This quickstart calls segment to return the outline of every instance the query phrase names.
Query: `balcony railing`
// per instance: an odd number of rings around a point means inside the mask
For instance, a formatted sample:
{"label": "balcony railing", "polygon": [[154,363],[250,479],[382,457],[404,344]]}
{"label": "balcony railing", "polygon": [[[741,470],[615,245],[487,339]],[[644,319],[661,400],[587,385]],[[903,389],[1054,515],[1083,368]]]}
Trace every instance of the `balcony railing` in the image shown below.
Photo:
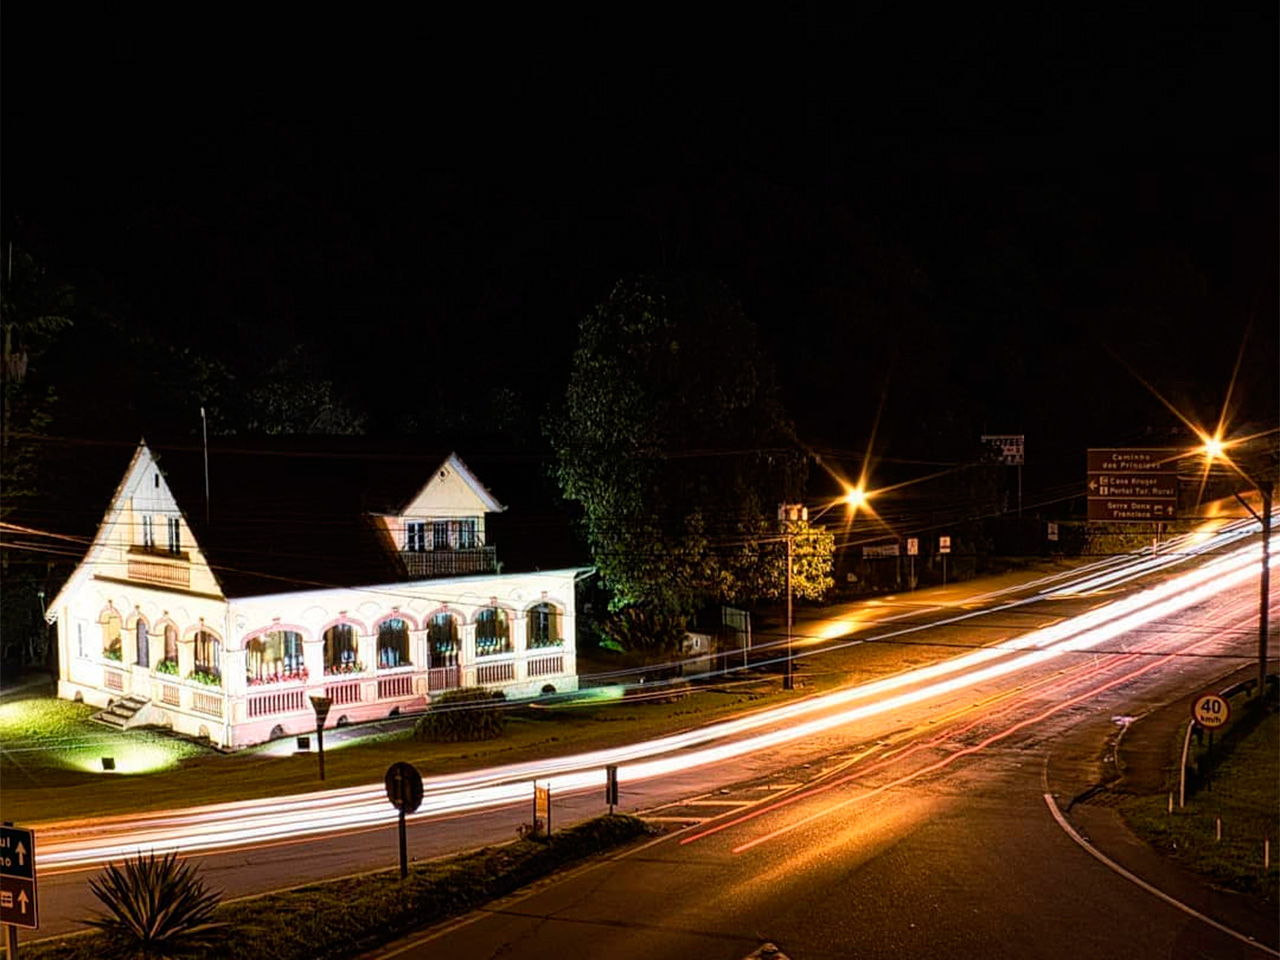
{"label": "balcony railing", "polygon": [[529,658],[527,662],[527,675],[531,678],[559,674],[564,672],[564,656],[561,652],[549,655]]}
{"label": "balcony railing", "polygon": [[494,547],[481,547],[473,549],[443,549],[419,552],[403,551],[400,555],[410,578],[423,578],[496,573],[496,552]]}
{"label": "balcony railing", "polygon": [[185,589],[190,587],[190,564],[185,554],[167,555],[138,548],[133,548],[128,556],[127,569],[128,579]]}
{"label": "balcony railing", "polygon": [[402,673],[378,678],[378,699],[384,699],[413,696],[413,673]]}
{"label": "balcony railing", "polygon": [[192,692],[192,710],[209,716],[221,718],[223,714],[223,705],[224,699],[221,695],[205,693],[197,690]]}
{"label": "balcony railing", "polygon": [[305,695],[305,689],[300,686],[296,688],[249,694],[247,702],[247,717],[254,718],[283,713],[299,712],[307,708],[308,704]]}
{"label": "balcony railing", "polygon": [[432,668],[428,669],[428,691],[434,693],[458,688],[460,684],[460,669],[457,665],[445,666],[447,667]]}
{"label": "balcony railing", "polygon": [[476,670],[477,682],[481,685],[510,682],[515,681],[515,661],[508,660],[500,662],[479,664]]}
{"label": "balcony railing", "polygon": [[361,702],[361,684],[360,680],[340,682],[327,682],[324,689],[325,696],[331,700],[333,705],[344,705],[357,703]]}

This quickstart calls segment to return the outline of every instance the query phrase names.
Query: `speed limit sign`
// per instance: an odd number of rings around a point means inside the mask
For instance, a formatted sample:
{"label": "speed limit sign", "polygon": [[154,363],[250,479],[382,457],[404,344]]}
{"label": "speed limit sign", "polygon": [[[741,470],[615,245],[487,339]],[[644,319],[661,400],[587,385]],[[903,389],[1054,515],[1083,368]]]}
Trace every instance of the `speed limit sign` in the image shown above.
{"label": "speed limit sign", "polygon": [[1225,725],[1230,716],[1230,706],[1226,699],[1218,694],[1201,694],[1193,700],[1192,713],[1193,719],[1204,728],[1215,729]]}

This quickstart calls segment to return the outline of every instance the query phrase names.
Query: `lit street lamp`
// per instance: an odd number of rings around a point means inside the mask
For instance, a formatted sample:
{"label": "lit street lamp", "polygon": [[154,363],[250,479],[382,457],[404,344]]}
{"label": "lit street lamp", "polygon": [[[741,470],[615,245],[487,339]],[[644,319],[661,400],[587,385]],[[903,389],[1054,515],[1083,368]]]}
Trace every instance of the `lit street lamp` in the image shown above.
{"label": "lit street lamp", "polygon": [[[792,524],[798,521],[809,521],[808,508],[801,504],[779,503],[778,516],[787,550],[786,580],[787,647],[784,680],[784,690],[794,690],[792,645],[793,641],[793,559],[794,531]],[[852,515],[860,509],[868,509],[868,502],[871,495],[860,482],[856,487],[845,485],[845,495],[822,509],[817,515],[819,517],[835,504],[844,503]]]}
{"label": "lit street lamp", "polygon": [[1262,526],[1262,558],[1258,637],[1258,663],[1257,692],[1260,697],[1264,695],[1267,673],[1270,593],[1269,551],[1274,483],[1270,477],[1260,480],[1248,473],[1227,454],[1228,444],[1219,436],[1202,435],[1202,446],[1196,451],[1204,457],[1207,471],[1216,462],[1224,463],[1254,487],[1261,499],[1261,515],[1256,511],[1238,491],[1234,491],[1234,496]]}

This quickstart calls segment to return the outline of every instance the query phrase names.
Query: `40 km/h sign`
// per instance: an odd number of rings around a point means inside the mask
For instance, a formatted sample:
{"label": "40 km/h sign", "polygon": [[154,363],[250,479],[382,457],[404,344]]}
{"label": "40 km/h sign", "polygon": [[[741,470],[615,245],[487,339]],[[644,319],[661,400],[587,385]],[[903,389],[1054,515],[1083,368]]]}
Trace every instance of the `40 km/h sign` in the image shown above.
{"label": "40 km/h sign", "polygon": [[1216,694],[1202,694],[1193,701],[1192,710],[1193,719],[1201,726],[1213,730],[1226,724],[1230,717],[1230,705],[1224,697]]}

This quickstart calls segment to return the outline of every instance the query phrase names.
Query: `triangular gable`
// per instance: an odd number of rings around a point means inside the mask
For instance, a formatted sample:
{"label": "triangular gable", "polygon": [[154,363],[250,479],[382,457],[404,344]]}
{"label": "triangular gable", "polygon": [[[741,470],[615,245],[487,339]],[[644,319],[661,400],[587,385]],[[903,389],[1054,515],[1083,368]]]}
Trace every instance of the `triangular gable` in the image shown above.
{"label": "triangular gable", "polygon": [[434,472],[432,476],[402,510],[401,517],[464,516],[503,512],[506,508],[498,502],[455,453],[451,453]]}
{"label": "triangular gable", "polygon": [[64,596],[80,585],[87,576],[102,575],[103,569],[122,579],[128,578],[129,558],[138,556],[141,541],[139,531],[142,515],[151,516],[157,554],[166,549],[168,532],[165,520],[175,517],[179,523],[181,554],[189,571],[189,590],[222,596],[222,591],[212,570],[205,559],[156,459],[143,439],[139,445],[109,503],[91,545],[73,573],[47,608],[51,619],[60,607]]}

